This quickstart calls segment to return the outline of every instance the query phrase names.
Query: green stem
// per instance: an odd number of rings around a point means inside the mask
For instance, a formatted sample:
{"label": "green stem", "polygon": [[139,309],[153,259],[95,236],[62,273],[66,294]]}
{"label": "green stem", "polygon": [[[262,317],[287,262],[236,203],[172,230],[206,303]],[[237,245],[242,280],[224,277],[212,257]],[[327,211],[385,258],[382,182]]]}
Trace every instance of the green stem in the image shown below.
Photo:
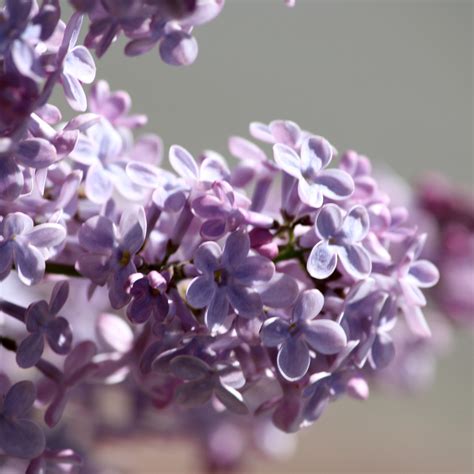
{"label": "green stem", "polygon": [[71,265],[64,264],[51,262],[46,262],[46,268],[45,273],[54,274],[65,275],[75,277],[82,277],[82,275]]}

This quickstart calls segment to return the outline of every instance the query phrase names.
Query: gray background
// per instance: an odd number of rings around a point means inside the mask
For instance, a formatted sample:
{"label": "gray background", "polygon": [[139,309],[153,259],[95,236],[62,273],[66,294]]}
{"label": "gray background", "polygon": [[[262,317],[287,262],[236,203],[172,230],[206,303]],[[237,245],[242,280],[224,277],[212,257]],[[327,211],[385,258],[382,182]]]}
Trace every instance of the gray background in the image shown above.
{"label": "gray background", "polygon": [[[437,169],[467,187],[472,186],[473,176],[472,116],[473,84],[473,4],[469,1],[387,1],[298,0],[298,7],[291,10],[282,6],[283,0],[228,0],[223,13],[216,21],[197,30],[200,52],[197,62],[191,68],[175,69],[161,63],[155,51],[137,59],[125,59],[120,41],[98,65],[98,76],[107,79],[113,88],[125,88],[133,95],[135,111],[147,113],[151,119],[147,130],[161,134],[167,146],[177,142],[196,153],[208,147],[225,153],[227,137],[232,134],[246,134],[249,121],[290,118],[305,128],[325,136],[339,149],[354,148],[410,179],[427,169]],[[311,429],[303,432],[297,455],[286,463],[257,465],[257,472],[420,472],[465,473],[473,471],[473,409],[472,334],[459,332],[451,354],[441,362],[435,386],[415,398],[376,393],[367,403],[340,401]],[[129,472],[196,472],[195,456],[182,446],[159,445],[152,441],[133,448],[133,456],[120,456],[125,452],[119,445],[104,446],[100,452],[103,459],[122,466],[129,466]]]}

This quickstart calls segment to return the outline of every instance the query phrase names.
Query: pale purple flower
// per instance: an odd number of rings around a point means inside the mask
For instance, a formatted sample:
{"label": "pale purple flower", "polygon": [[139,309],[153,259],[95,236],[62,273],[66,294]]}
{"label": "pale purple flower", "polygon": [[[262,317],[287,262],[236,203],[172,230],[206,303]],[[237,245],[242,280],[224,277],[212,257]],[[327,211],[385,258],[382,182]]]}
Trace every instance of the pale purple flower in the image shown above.
{"label": "pale purple flower", "polygon": [[135,209],[130,209],[123,212],[118,227],[109,219],[103,216],[98,216],[88,219],[81,227],[79,231],[79,243],[88,253],[79,257],[77,265],[80,272],[95,283],[101,286],[108,282],[109,290],[109,297],[113,308],[119,308],[125,305],[131,297],[126,291],[126,287],[129,276],[136,272],[134,258],[141,248],[146,237],[146,221],[144,209],[140,206]]}
{"label": "pale purple flower", "polygon": [[305,138],[302,144],[300,156],[288,145],[277,143],[274,147],[274,157],[277,164],[284,172],[297,179],[298,183],[298,195],[303,203],[313,208],[321,208],[324,198],[334,200],[340,200],[350,197],[354,190],[354,184],[352,178],[344,171],[337,169],[325,170],[332,160],[333,150],[331,145],[323,137],[313,137]]}
{"label": "pale purple flower", "polygon": [[61,66],[61,70],[60,79],[63,86],[66,98],[69,104],[74,110],[83,111],[87,110],[87,99],[82,84],[90,84],[95,80],[96,68],[92,55],[86,47],[80,45],[76,46],[83,19],[82,15],[76,13],[71,18],[66,28],[58,59]]}
{"label": "pale purple flower", "polygon": [[45,437],[41,428],[35,423],[27,418],[28,413],[31,409],[36,399],[36,392],[34,384],[30,381],[23,381],[15,384],[5,393],[0,393],[0,450],[2,450],[9,456],[31,459],[41,454],[45,447]]}
{"label": "pale purple flower", "polygon": [[229,172],[225,163],[220,156],[214,153],[205,157],[201,164],[198,164],[191,154],[184,148],[177,145],[172,145],[169,151],[169,160],[172,167],[177,174],[190,186],[198,190],[201,188],[207,189],[214,181],[226,180],[229,175]]}
{"label": "pale purple flower", "polygon": [[19,212],[8,214],[1,223],[0,260],[0,280],[6,279],[14,264],[20,279],[24,284],[29,286],[37,283],[42,279],[45,269],[45,261],[48,256],[48,251],[62,243],[66,237],[66,230],[62,225],[54,223],[47,223],[34,226],[33,220],[25,214]]}
{"label": "pale purple flower", "polygon": [[324,302],[324,297],[318,289],[303,291],[295,304],[292,315],[292,319],[288,321],[279,317],[273,317],[265,321],[261,331],[262,343],[268,347],[279,347],[277,359],[278,370],[284,378],[290,381],[300,380],[308,371],[311,359],[310,348],[321,354],[335,354],[342,350],[347,343],[346,334],[339,324],[331,320],[319,318],[314,319],[321,312]]}
{"label": "pale purple flower", "polygon": [[27,308],[25,316],[26,328],[30,334],[20,343],[17,352],[16,359],[19,366],[23,368],[28,368],[34,366],[40,359],[44,350],[44,344],[45,338],[49,346],[56,354],[65,355],[70,351],[72,343],[72,332],[67,320],[57,314],[66,302],[69,290],[69,286],[67,282],[63,281],[56,284],[51,295],[49,304],[43,300],[33,303]]}
{"label": "pale purple flower", "polygon": [[344,270],[355,279],[361,279],[367,277],[371,271],[371,259],[361,243],[369,231],[369,218],[366,209],[359,205],[355,206],[346,213],[338,206],[334,204],[327,204],[319,211],[314,224],[316,235],[321,239],[312,250],[307,260],[307,269],[311,276],[317,279],[324,279],[330,276],[335,270],[339,259]]}
{"label": "pale purple flower", "polygon": [[174,375],[187,382],[179,386],[176,391],[175,396],[177,402],[185,406],[193,406],[205,403],[210,400],[213,395],[229,410],[238,414],[248,414],[248,409],[244,402],[242,395],[236,388],[242,385],[242,378],[234,375],[235,370],[228,371],[224,366],[222,369],[212,367],[202,360],[194,356],[183,355],[175,357],[171,362],[170,365],[171,370]]}
{"label": "pale purple flower", "polygon": [[194,257],[194,265],[201,274],[190,283],[186,293],[187,303],[196,308],[206,308],[205,317],[206,325],[212,330],[218,329],[224,322],[228,314],[230,305],[240,317],[252,318],[261,314],[263,306],[261,296],[251,286],[256,282],[265,282],[271,279],[275,270],[274,265],[271,261],[260,255],[249,255],[250,241],[248,234],[242,231],[237,231],[228,235],[223,252],[218,244],[211,242],[204,243],[196,251]]}
{"label": "pale purple flower", "polygon": [[427,303],[426,298],[420,288],[429,288],[434,286],[439,280],[439,272],[435,265],[428,260],[418,259],[420,255],[426,240],[426,234],[422,234],[412,238],[407,238],[402,245],[401,256],[399,260],[394,265],[393,270],[397,278],[398,292],[402,297],[400,304],[406,317],[407,324],[414,333],[421,337],[428,337],[432,334],[420,308]]}
{"label": "pale purple flower", "polygon": [[138,274],[130,276],[131,282],[131,286],[129,291],[132,299],[127,308],[127,316],[133,322],[138,324],[146,322],[152,315],[156,321],[163,321],[168,314],[170,306],[166,292],[168,286],[168,282],[163,275],[156,271],[152,271],[146,275]]}

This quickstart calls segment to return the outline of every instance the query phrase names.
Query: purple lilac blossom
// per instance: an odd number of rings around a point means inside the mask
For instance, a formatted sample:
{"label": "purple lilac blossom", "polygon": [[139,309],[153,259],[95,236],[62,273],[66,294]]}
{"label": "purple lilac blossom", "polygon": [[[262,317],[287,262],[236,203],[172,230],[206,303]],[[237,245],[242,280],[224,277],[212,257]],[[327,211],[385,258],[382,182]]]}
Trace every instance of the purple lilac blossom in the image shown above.
{"label": "purple lilac blossom", "polygon": [[201,245],[197,250],[194,256],[194,264],[200,273],[191,283],[187,289],[186,296],[189,304],[195,308],[206,308],[205,317],[206,325],[212,330],[218,329],[224,322],[229,312],[229,307],[235,310],[238,315],[245,318],[257,317],[262,312],[263,306],[259,293],[251,288],[253,283],[270,281],[274,273],[274,265],[271,261],[260,255],[249,255],[250,245],[250,238],[245,232],[237,231],[228,236],[223,250],[216,244],[209,242]]}
{"label": "purple lilac blossom", "polygon": [[335,354],[345,347],[347,342],[346,335],[340,325],[333,321],[325,319],[313,319],[323,310],[324,298],[319,290],[313,289],[301,293],[295,305],[292,316],[290,321],[277,317],[267,319],[263,325],[261,334],[263,344],[268,347],[279,347],[277,359],[278,368],[282,375],[289,381],[295,381],[301,379],[309,369],[310,361],[310,348],[317,352],[324,354]]}
{"label": "purple lilac blossom", "polygon": [[[146,116],[131,114],[131,99],[126,91],[113,92],[105,81],[96,82],[87,97],[82,85],[94,82],[95,66],[90,49],[100,58],[120,34],[127,38],[126,55],[138,55],[154,49],[171,65],[190,64],[197,56],[193,28],[216,18],[224,6],[223,0],[138,0],[128,1],[72,0],[76,12],[66,24],[60,20],[60,1],[8,0],[0,15],[0,327],[0,393],[0,452],[26,459],[27,473],[78,471],[81,459],[71,450],[57,451],[54,431],[41,429],[27,418],[30,407],[43,408],[47,428],[59,425],[65,445],[76,446],[84,436],[99,442],[104,432],[123,437],[146,428],[159,436],[189,436],[198,442],[208,469],[234,469],[244,460],[248,448],[268,453],[279,431],[293,432],[316,421],[331,402],[344,394],[360,399],[367,399],[370,385],[383,378],[381,369],[403,383],[419,378],[431,368],[419,347],[428,347],[430,312],[423,316],[426,300],[423,291],[437,282],[438,270],[421,255],[425,237],[410,221],[411,211],[395,204],[373,175],[369,159],[350,150],[335,164],[336,150],[328,141],[287,120],[250,124],[250,133],[261,145],[239,136],[229,139],[229,151],[240,163],[231,169],[224,156],[207,150],[195,157],[180,145],[172,145],[168,154],[172,172],[162,168],[163,144],[158,135],[135,136],[135,130],[146,123]],[[445,197],[425,196],[424,206],[443,224],[449,222],[440,247],[450,251],[433,259],[452,275],[465,253],[471,255],[472,212]],[[113,426],[95,402],[113,388],[133,408],[123,426]],[[34,296],[27,308],[10,301],[22,286],[55,284],[49,303]],[[79,113],[65,124],[60,110],[48,102],[56,85],[62,85],[67,102]],[[442,301],[451,308],[470,308],[446,277]],[[69,403],[76,407],[67,414],[83,413],[91,423],[86,436],[75,423],[61,422]],[[31,380],[11,386],[2,372],[16,374],[19,367],[30,367]],[[82,21],[90,23],[84,47],[78,42]],[[85,455],[83,472],[100,472]],[[165,423],[151,423],[150,411],[165,418]],[[20,278],[8,278],[13,270]]]}

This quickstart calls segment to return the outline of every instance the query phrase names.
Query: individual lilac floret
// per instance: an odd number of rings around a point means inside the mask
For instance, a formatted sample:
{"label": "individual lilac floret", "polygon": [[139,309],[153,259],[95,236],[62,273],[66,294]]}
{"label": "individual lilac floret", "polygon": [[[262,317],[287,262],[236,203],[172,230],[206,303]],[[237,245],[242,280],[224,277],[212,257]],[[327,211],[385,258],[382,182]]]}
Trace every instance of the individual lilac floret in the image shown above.
{"label": "individual lilac floret", "polygon": [[302,202],[313,208],[318,208],[322,206],[324,197],[334,200],[341,200],[349,197],[354,192],[354,183],[349,174],[339,169],[325,169],[332,160],[333,149],[329,142],[321,137],[312,136],[304,139],[301,148],[300,156],[291,148],[284,144],[278,143],[273,146],[275,160],[282,170],[298,180],[298,195]]}
{"label": "individual lilac floret", "polygon": [[118,227],[109,219],[103,216],[96,216],[89,219],[81,226],[78,236],[80,245],[89,252],[79,257],[77,264],[78,269],[81,273],[98,285],[109,284],[109,297],[113,308],[119,308],[125,305],[131,297],[126,291],[126,286],[130,275],[136,272],[134,257],[141,248],[145,240],[146,232],[146,220],[143,208],[141,206],[136,209],[129,209],[123,212]]}
{"label": "individual lilac floret", "polygon": [[427,303],[426,298],[420,288],[429,288],[434,286],[439,280],[439,271],[430,261],[422,259],[418,260],[426,240],[426,233],[412,238],[407,238],[402,246],[401,258],[393,265],[393,269],[397,278],[398,284],[398,291],[401,296],[400,306],[405,314],[408,325],[413,332],[421,337],[428,337],[432,334],[420,308]]}
{"label": "individual lilac floret", "polygon": [[29,286],[38,283],[44,275],[46,258],[50,249],[61,244],[66,237],[66,231],[62,225],[54,223],[47,223],[34,226],[33,220],[25,214],[19,212],[8,214],[0,224],[2,240],[0,240],[0,280],[6,279],[14,263],[20,279],[24,284]]}
{"label": "individual lilac floret", "polygon": [[334,204],[327,204],[321,209],[316,218],[315,225],[315,232],[321,240],[311,251],[307,264],[307,269],[311,276],[317,279],[326,279],[336,270],[338,258],[344,270],[355,279],[361,279],[367,277],[371,271],[371,259],[361,242],[369,232],[369,217],[365,207],[359,205],[355,206],[346,213],[338,206]]}
{"label": "individual lilac floret", "polygon": [[5,452],[7,456],[29,459],[36,457],[42,453],[45,447],[45,437],[43,431],[33,422],[26,417],[32,407],[36,397],[36,392],[34,384],[29,381],[23,381],[17,383],[10,388],[6,394],[0,392],[0,450]]}
{"label": "individual lilac floret", "polygon": [[175,396],[177,401],[183,405],[188,406],[194,406],[207,402],[214,394],[221,403],[229,410],[238,414],[247,414],[248,410],[239,391],[234,386],[237,380],[237,386],[242,386],[246,381],[241,377],[232,377],[232,372],[236,372],[235,368],[231,373],[226,373],[225,366],[221,370],[212,367],[202,360],[193,356],[182,355],[174,358],[170,363],[170,367],[173,374],[187,382],[181,385],[177,388]]}
{"label": "individual lilac floret", "polygon": [[255,282],[268,282],[273,276],[275,269],[273,262],[260,255],[249,255],[250,241],[248,234],[242,231],[236,231],[228,236],[223,252],[218,244],[211,242],[204,243],[196,251],[194,257],[194,265],[201,274],[192,281],[187,290],[186,297],[189,304],[195,308],[206,308],[205,317],[205,324],[213,331],[217,329],[224,323],[229,311],[229,305],[241,316],[245,318],[252,318],[258,316],[262,311],[263,304],[259,293],[252,287]]}
{"label": "individual lilac floret", "polygon": [[294,307],[291,322],[279,317],[274,317],[265,321],[261,331],[261,336],[263,344],[268,347],[279,347],[277,359],[278,368],[283,377],[289,381],[295,381],[301,379],[308,371],[310,364],[310,347],[319,353],[328,355],[339,353],[347,344],[346,334],[340,325],[332,320],[322,319],[313,320],[321,311],[324,304],[324,298],[320,290],[312,289],[301,293]]}
{"label": "individual lilac floret", "polygon": [[64,35],[63,41],[59,51],[58,60],[62,67],[60,79],[63,86],[66,98],[69,104],[74,110],[83,111],[87,110],[87,99],[82,84],[89,84],[93,82],[95,78],[96,70],[95,64],[92,56],[89,50],[83,46],[76,46],[83,19],[82,15],[76,13],[72,17],[67,26]]}
{"label": "individual lilac floret", "polygon": [[44,340],[46,339],[49,346],[56,354],[65,355],[70,351],[72,342],[72,333],[67,319],[56,315],[66,302],[68,296],[69,286],[67,282],[63,281],[58,283],[54,288],[49,303],[43,300],[31,304],[26,311],[25,318],[26,328],[30,334],[20,344],[17,351],[16,359],[19,366],[23,368],[28,368],[34,366],[40,359],[44,350]]}
{"label": "individual lilac floret", "polygon": [[163,321],[167,315],[169,310],[169,304],[166,292],[168,286],[168,282],[163,275],[156,271],[152,271],[146,275],[140,274],[130,275],[131,285],[129,292],[132,298],[131,302],[127,308],[127,315],[132,322],[139,324],[146,322],[152,316],[158,321]]}

